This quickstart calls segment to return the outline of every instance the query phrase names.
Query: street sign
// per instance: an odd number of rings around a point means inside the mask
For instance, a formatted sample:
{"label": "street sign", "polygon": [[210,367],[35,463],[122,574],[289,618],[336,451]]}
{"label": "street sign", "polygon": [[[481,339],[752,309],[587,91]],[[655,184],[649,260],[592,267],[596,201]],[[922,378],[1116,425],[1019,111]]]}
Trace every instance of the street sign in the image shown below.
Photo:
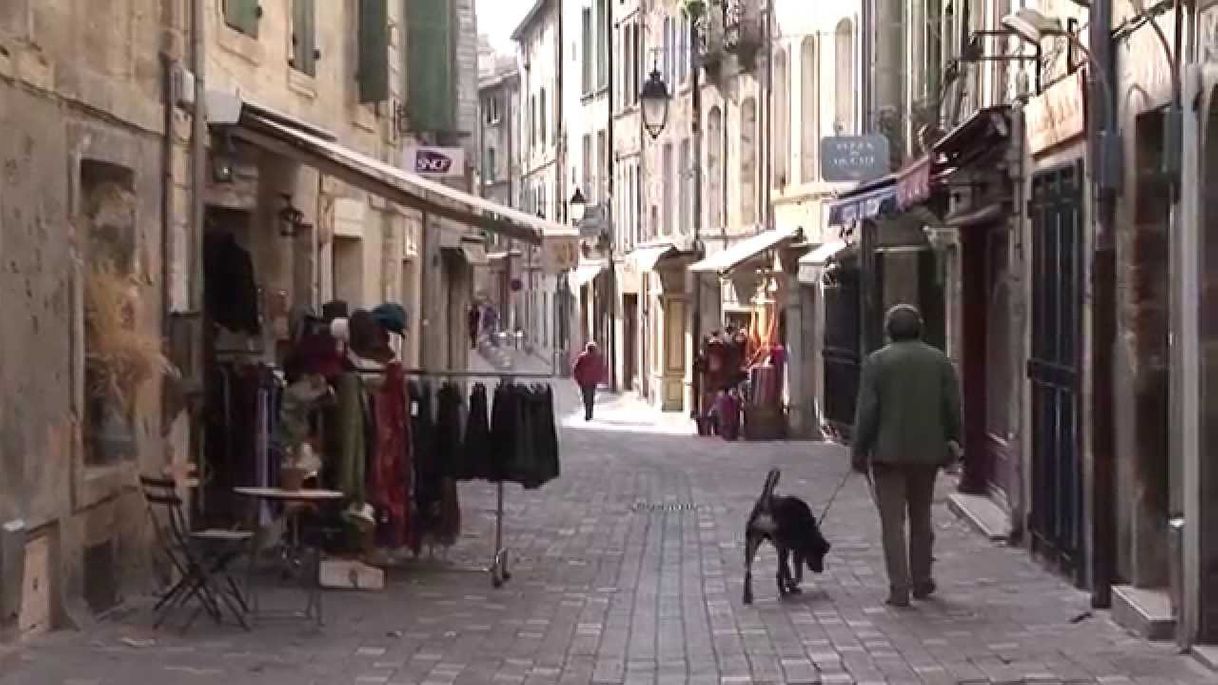
{"label": "street sign", "polygon": [[826,137],[821,140],[821,172],[823,180],[831,182],[866,181],[881,177],[890,171],[890,158],[888,138],[882,135],[868,135],[866,136],[838,136]]}
{"label": "street sign", "polygon": [[542,265],[545,272],[553,275],[575,268],[578,264],[580,252],[578,235],[573,232],[569,234],[557,235],[545,235],[542,239]]}
{"label": "street sign", "polygon": [[404,151],[404,167],[409,171],[423,176],[443,178],[450,177],[463,177],[465,172],[464,165],[464,149],[456,147],[411,146]]}

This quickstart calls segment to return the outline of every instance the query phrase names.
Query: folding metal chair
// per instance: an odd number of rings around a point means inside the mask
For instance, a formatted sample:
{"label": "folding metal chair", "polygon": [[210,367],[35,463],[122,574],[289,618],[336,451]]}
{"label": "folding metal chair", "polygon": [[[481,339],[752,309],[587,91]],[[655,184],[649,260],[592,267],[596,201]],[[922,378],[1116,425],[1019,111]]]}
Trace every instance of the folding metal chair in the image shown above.
{"label": "folding metal chair", "polygon": [[205,610],[219,625],[223,619],[223,607],[227,607],[242,627],[250,629],[245,615],[249,610],[245,597],[229,572],[230,565],[241,556],[249,553],[253,532],[217,529],[190,531],[184,509],[184,502],[178,494],[175,480],[141,476],[140,482],[159,546],[180,577],[159,599],[154,608],[158,615],[154,626],[159,627],[172,610],[193,600],[199,604],[182,630],[188,629],[200,612]]}

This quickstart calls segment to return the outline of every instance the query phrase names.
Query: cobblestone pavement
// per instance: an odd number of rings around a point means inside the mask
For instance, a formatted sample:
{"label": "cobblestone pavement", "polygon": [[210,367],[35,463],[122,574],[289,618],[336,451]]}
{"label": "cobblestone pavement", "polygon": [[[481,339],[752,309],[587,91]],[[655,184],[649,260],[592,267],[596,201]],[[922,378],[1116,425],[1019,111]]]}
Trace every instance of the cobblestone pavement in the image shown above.
{"label": "cobblestone pavement", "polygon": [[[825,574],[805,581],[804,595],[782,602],[775,597],[773,552],[764,549],[755,576],[756,604],[741,605],[742,536],[745,517],[771,465],[784,469],[780,490],[804,496],[818,513],[848,466],[844,451],[832,445],[786,442],[753,444],[701,439],[648,425],[647,415],[606,397],[606,416],[591,423],[567,418],[562,432],[563,476],[539,491],[508,490],[507,527],[514,577],[503,589],[492,589],[483,567],[491,548],[493,489],[485,484],[462,485],[463,537],[445,560],[423,560],[392,571],[385,592],[329,592],[326,596],[327,625],[319,629],[288,623],[267,623],[246,631],[197,623],[189,634],[151,630],[147,612],[133,611],[78,633],[62,632],[22,648],[0,685],[81,685],[197,683],[371,684],[386,683],[997,683],[1003,682],[1218,683],[1218,677],[1170,648],[1128,637],[1101,612],[1089,614],[1087,596],[1038,567],[1025,552],[991,544],[948,513],[941,498],[936,507],[938,598],[904,610],[887,608],[876,518],[861,478],[850,478],[831,511],[826,531],[834,545]],[[563,380],[564,403],[573,400]]]}

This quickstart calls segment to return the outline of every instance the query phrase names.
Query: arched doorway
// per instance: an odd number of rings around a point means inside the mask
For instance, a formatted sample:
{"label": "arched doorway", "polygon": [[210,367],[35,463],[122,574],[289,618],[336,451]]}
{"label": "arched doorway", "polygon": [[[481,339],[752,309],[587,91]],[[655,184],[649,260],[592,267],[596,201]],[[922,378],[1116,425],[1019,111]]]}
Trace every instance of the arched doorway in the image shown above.
{"label": "arched doorway", "polygon": [[1205,121],[1202,166],[1201,219],[1199,229],[1201,256],[1199,280],[1199,312],[1198,329],[1200,340],[1200,443],[1199,468],[1200,508],[1198,519],[1200,548],[1199,606],[1197,640],[1204,643],[1218,642],[1218,496],[1218,431],[1218,89],[1211,94],[1209,106]]}

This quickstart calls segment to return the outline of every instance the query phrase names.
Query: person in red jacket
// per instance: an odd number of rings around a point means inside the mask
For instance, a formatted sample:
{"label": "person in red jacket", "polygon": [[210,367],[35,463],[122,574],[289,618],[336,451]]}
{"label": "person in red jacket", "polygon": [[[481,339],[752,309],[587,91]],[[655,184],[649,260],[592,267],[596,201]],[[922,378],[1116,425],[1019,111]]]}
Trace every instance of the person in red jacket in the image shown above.
{"label": "person in red jacket", "polygon": [[602,381],[604,374],[604,364],[595,341],[589,341],[586,345],[584,351],[579,354],[574,364],[572,375],[576,383],[580,387],[585,409],[585,421],[592,421],[596,388]]}

